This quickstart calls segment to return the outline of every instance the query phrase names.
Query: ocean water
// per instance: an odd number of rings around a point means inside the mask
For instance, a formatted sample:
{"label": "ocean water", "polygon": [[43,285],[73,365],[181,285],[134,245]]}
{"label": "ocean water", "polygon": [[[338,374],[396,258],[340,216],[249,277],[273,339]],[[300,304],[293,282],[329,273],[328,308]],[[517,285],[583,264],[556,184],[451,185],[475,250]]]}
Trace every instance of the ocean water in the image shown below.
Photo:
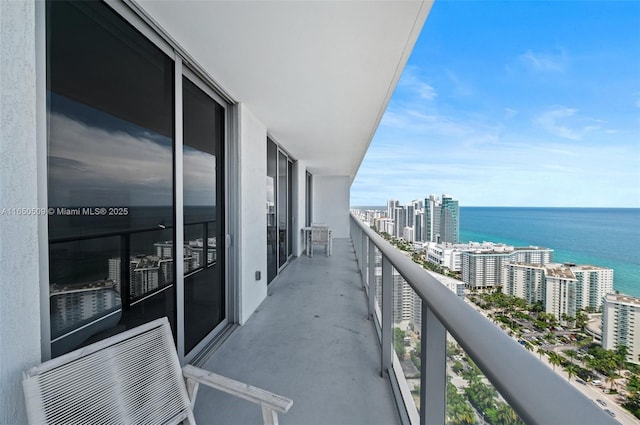
{"label": "ocean water", "polygon": [[537,245],[554,249],[554,261],[600,266],[614,269],[614,289],[625,294],[640,297],[640,209],[575,208],[460,207],[460,242],[483,241],[501,242],[517,246]]}

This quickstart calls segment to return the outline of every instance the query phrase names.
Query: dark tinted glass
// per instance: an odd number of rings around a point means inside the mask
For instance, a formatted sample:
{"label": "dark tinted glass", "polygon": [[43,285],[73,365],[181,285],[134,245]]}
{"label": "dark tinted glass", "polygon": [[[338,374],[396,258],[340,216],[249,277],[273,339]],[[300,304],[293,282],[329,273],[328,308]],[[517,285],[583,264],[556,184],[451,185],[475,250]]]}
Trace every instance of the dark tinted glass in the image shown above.
{"label": "dark tinted glass", "polygon": [[287,259],[288,231],[288,190],[287,167],[288,163],[287,158],[283,153],[279,152],[278,157],[278,236],[278,265],[282,266],[286,263]]}
{"label": "dark tinted glass", "polygon": [[189,352],[225,318],[225,290],[224,269],[220,250],[220,259],[217,250],[217,241],[222,241],[223,232],[222,197],[224,190],[221,157],[224,144],[224,108],[188,79],[183,77],[183,172],[184,204],[185,278],[184,282],[185,306],[185,352]]}
{"label": "dark tinted glass", "polygon": [[288,234],[287,245],[288,247],[287,252],[287,256],[293,255],[293,195],[292,186],[293,188],[293,162],[289,160],[288,165],[288,177],[287,181],[288,185],[287,201],[288,211]]}
{"label": "dark tinted glass", "polygon": [[277,273],[278,267],[277,253],[278,245],[278,230],[276,212],[277,214],[277,207],[276,203],[277,199],[277,157],[277,146],[268,139],[267,144],[267,203],[266,207],[267,219],[267,272],[268,282],[271,282]]}
{"label": "dark tinted glass", "polygon": [[173,250],[174,231],[173,178],[174,123],[173,116],[173,61],[103,3],[54,1],[47,4],[48,180],[50,255],[53,355],[58,355],[90,342],[158,317],[168,316],[173,325],[175,317]]}

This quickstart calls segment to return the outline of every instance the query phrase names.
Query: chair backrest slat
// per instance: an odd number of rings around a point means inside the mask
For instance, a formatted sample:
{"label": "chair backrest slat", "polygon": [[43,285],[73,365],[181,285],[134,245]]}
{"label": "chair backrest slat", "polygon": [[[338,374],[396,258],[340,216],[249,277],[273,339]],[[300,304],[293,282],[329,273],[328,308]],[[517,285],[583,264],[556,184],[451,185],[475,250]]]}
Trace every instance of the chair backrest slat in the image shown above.
{"label": "chair backrest slat", "polygon": [[144,327],[118,335],[52,360],[28,371],[23,382],[29,420],[33,424],[141,424],[175,424],[186,418],[190,408],[190,402],[186,390],[168,321],[164,318],[150,323]]}

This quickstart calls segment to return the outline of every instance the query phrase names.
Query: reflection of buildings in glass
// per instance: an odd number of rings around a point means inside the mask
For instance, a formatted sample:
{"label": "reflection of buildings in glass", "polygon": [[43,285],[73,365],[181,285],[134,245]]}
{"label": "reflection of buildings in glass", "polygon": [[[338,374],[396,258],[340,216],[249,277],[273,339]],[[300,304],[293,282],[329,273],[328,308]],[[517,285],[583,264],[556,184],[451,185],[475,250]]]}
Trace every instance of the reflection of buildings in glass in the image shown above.
{"label": "reflection of buildings in glass", "polygon": [[94,282],[68,285],[51,284],[50,289],[50,300],[52,337],[56,337],[62,334],[80,326],[88,321],[99,318],[121,306],[121,299],[115,288],[114,280],[107,279]]}
{"label": "reflection of buildings in glass", "polygon": [[[137,298],[172,283],[174,270],[173,259],[173,241],[165,241],[154,243],[156,255],[139,255],[130,257],[129,272],[129,298]],[[204,244],[202,238],[185,242],[184,249],[184,272],[187,273],[204,266],[203,259]],[[110,258],[108,262],[109,278],[114,284],[115,291],[121,293],[121,258]],[[207,265],[216,261],[216,237],[209,237],[207,241]]]}
{"label": "reflection of buildings in glass", "polygon": [[172,258],[173,256],[173,245],[172,241],[166,241],[162,242],[158,242],[154,243],[154,247],[156,248],[156,256],[163,259],[168,258]]}
{"label": "reflection of buildings in glass", "polygon": [[[145,257],[130,258],[130,298],[134,298],[143,295],[156,289],[160,286],[161,275],[165,281],[167,266],[163,264],[166,264],[167,260],[162,260],[156,256],[143,256]],[[164,273],[160,272],[161,263]]]}
{"label": "reflection of buildings in glass", "polygon": [[[203,257],[204,245],[202,237],[198,239],[187,241],[184,248],[185,264],[185,273],[204,266]],[[216,237],[207,238],[207,264],[210,264],[216,261]],[[189,267],[187,267],[187,257],[190,257]]]}
{"label": "reflection of buildings in glass", "polygon": [[120,258],[110,258],[108,261],[108,279],[114,281],[114,288],[116,292],[121,293],[121,275]]}

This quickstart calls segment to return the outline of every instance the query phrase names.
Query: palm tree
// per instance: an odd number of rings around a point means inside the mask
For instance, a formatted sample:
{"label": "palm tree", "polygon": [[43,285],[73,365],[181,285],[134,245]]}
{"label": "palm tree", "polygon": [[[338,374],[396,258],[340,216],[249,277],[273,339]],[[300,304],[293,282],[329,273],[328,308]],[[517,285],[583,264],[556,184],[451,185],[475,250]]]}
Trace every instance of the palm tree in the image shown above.
{"label": "palm tree", "polygon": [[588,316],[580,311],[576,313],[575,320],[575,327],[584,330],[588,321]]}
{"label": "palm tree", "polygon": [[549,363],[552,364],[554,372],[556,366],[561,364],[561,359],[558,353],[551,351],[553,352],[549,352]]}
{"label": "palm tree", "polygon": [[634,394],[640,392],[640,380],[638,376],[637,375],[633,375],[628,379],[627,383],[626,388],[629,393]]}
{"label": "palm tree", "polygon": [[518,423],[518,417],[513,410],[508,404],[504,403],[500,403],[496,410],[496,419],[499,424],[510,425]]}
{"label": "palm tree", "polygon": [[617,385],[616,379],[620,377],[620,376],[613,372],[610,375],[605,378],[605,382],[610,385],[610,390],[613,391],[616,389]]}
{"label": "palm tree", "polygon": [[531,352],[534,350],[533,343],[532,345],[529,341],[525,341],[524,347],[529,351]]}
{"label": "palm tree", "polygon": [[575,350],[569,349],[570,350],[566,350],[565,353],[570,359],[572,362],[577,358],[577,354]]}
{"label": "palm tree", "polygon": [[569,364],[565,369],[565,370],[567,373],[568,377],[568,381],[570,381],[572,377],[576,375],[578,370],[578,366],[574,364]]}
{"label": "palm tree", "polygon": [[539,355],[541,361],[541,356],[544,354],[546,354],[546,350],[544,350],[544,348],[540,346],[537,348],[537,352]]}
{"label": "palm tree", "polygon": [[595,371],[599,368],[600,364],[600,361],[596,358],[592,356],[589,356],[586,361],[586,365],[590,370],[591,374],[595,374]]}
{"label": "palm tree", "polygon": [[622,344],[621,344],[617,346],[616,347],[615,352],[616,358],[618,365],[618,374],[622,376],[622,369],[624,368],[627,357],[629,350],[627,346]]}

